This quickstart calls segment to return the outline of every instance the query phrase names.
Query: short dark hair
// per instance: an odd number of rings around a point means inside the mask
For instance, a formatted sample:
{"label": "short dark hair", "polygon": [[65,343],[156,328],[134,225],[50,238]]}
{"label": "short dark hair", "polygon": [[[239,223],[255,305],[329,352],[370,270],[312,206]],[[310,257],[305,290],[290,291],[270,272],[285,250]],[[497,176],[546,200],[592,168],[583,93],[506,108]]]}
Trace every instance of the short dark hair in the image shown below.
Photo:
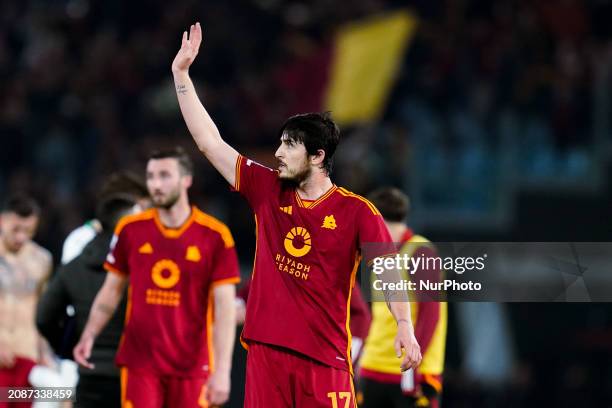
{"label": "short dark hair", "polygon": [[103,230],[112,230],[121,217],[133,208],[136,204],[136,196],[129,194],[123,194],[119,193],[114,195],[106,196],[100,201],[96,207],[96,217],[102,225]]}
{"label": "short dark hair", "polygon": [[21,217],[39,216],[41,212],[40,206],[39,205],[34,198],[24,193],[15,193],[10,195],[9,195],[3,204],[2,209],[2,213],[14,213]]}
{"label": "short dark hair", "polygon": [[103,183],[98,196],[98,201],[106,200],[109,196],[110,197],[122,194],[126,194],[132,196],[137,199],[150,196],[143,178],[130,171],[120,171],[111,174]]}
{"label": "short dark hair", "polygon": [[395,222],[405,222],[410,209],[410,202],[409,197],[400,190],[393,187],[382,187],[370,193],[367,198],[371,201],[380,212],[386,221]]}
{"label": "short dark hair", "polygon": [[157,159],[173,158],[177,160],[179,164],[179,167],[184,175],[193,175],[193,164],[189,156],[182,147],[178,146],[174,146],[176,147],[165,149],[160,149],[152,151],[148,156],[148,160]]}
{"label": "short dark hair", "polygon": [[333,163],[333,156],[339,142],[340,131],[336,123],[332,120],[330,112],[322,113],[306,113],[293,116],[286,120],[280,129],[279,134],[279,139],[286,133],[288,138],[294,142],[303,143],[309,155],[316,155],[318,150],[321,149],[325,152],[325,157],[322,165],[327,174],[331,174]]}

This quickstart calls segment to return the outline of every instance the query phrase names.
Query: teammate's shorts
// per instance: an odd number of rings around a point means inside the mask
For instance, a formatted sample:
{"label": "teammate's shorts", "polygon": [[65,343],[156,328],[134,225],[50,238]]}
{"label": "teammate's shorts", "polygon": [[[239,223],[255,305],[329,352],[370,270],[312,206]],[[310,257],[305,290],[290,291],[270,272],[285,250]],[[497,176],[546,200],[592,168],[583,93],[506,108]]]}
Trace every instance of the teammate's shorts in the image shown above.
{"label": "teammate's shorts", "polygon": [[[0,369],[0,387],[30,387],[28,379],[30,373],[32,369],[37,363],[32,360],[27,358],[17,357],[16,356],[14,365],[10,368],[6,368]],[[0,402],[0,408],[8,407],[15,408],[26,408],[31,407],[32,403],[30,402]]]}
{"label": "teammate's shorts", "polygon": [[160,408],[164,407],[175,408],[205,408],[209,406],[206,400],[206,377],[196,378],[157,375],[145,370],[132,369],[125,367],[121,367],[121,399],[123,408]]}
{"label": "teammate's shorts", "polygon": [[249,344],[247,360],[247,367],[244,408],[352,408],[356,407],[353,383],[351,374],[347,371],[328,366],[300,354],[284,348],[254,342]]}

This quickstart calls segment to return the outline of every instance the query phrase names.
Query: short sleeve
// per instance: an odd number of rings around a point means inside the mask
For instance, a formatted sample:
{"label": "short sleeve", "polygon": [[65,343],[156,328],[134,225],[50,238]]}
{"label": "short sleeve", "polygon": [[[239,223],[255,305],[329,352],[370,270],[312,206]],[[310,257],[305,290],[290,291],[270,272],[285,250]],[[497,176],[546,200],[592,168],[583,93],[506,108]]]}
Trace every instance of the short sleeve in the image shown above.
{"label": "short sleeve", "polygon": [[128,258],[128,241],[127,234],[125,229],[120,229],[120,224],[114,234],[111,240],[110,247],[110,251],[107,256],[103,267],[108,271],[122,275],[129,275]]}
{"label": "short sleeve", "polygon": [[229,241],[225,238],[222,242],[220,239],[220,244],[215,254],[214,261],[212,267],[212,281],[213,285],[226,284],[236,284],[240,282],[240,278],[239,265],[236,251],[233,243],[233,239],[231,239],[231,245],[228,245]]}
{"label": "short sleeve", "polygon": [[384,222],[383,218],[379,211],[375,208],[373,204],[367,202],[362,204],[357,216],[358,227],[359,243],[362,255],[368,264],[373,259],[377,257],[396,254],[397,249]]}
{"label": "short sleeve", "polygon": [[241,193],[247,200],[253,209],[255,210],[264,199],[269,198],[270,194],[278,190],[279,186],[279,182],[277,172],[272,169],[239,155],[236,164],[236,175],[234,189]]}

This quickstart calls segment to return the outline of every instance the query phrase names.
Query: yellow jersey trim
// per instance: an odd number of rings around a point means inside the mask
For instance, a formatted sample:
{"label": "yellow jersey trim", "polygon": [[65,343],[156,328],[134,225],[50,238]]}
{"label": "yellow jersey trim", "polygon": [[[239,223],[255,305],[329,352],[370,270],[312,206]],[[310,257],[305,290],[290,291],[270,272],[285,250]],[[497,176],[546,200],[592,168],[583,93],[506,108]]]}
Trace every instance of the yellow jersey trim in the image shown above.
{"label": "yellow jersey trim", "polygon": [[311,209],[314,208],[325,200],[333,194],[338,188],[334,183],[331,188],[320,197],[316,200],[313,201],[310,205],[306,205],[299,195],[299,194],[296,189],[295,193],[296,201],[301,208],[307,208]]}
{"label": "yellow jersey trim", "polygon": [[221,235],[225,246],[225,248],[231,248],[235,246],[235,243],[232,235],[229,229],[225,224],[214,217],[203,212],[194,207],[193,206],[194,220],[197,224],[202,226],[207,227]]}
{"label": "yellow jersey trim", "polygon": [[359,195],[349,191],[342,187],[340,187],[337,191],[344,196],[347,197],[355,198],[365,203],[375,216],[376,215],[381,215],[377,208],[370,201]]}

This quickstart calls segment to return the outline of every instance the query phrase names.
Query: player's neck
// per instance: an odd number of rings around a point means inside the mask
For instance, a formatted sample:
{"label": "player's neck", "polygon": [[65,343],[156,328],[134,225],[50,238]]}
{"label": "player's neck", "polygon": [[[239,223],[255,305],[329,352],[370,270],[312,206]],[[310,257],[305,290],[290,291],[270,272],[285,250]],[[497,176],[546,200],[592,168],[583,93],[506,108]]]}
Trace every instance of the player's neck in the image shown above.
{"label": "player's neck", "polygon": [[331,180],[327,174],[318,172],[313,174],[306,180],[301,183],[297,189],[300,198],[308,200],[315,200],[319,198],[332,188],[333,184]]}
{"label": "player's neck", "polygon": [[168,208],[164,208],[158,207],[157,209],[161,223],[168,228],[178,228],[182,226],[189,218],[192,210],[187,199],[177,201],[172,207]]}
{"label": "player's neck", "polygon": [[392,239],[395,242],[400,242],[403,236],[406,232],[408,228],[407,225],[401,222],[387,222],[386,224],[387,226]]}

